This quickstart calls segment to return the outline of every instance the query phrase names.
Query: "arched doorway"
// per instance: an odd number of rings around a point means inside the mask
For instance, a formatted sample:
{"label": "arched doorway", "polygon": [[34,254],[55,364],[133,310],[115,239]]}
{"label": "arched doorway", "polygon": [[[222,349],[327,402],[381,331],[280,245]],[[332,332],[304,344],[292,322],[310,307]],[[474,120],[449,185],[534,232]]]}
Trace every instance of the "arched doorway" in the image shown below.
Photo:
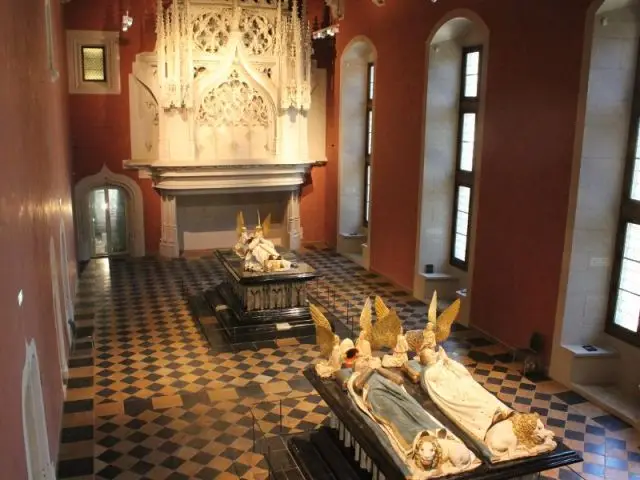
{"label": "arched doorway", "polygon": [[122,188],[114,186],[103,186],[92,190],[89,194],[88,200],[89,204],[91,235],[91,257],[101,257],[126,254],[128,250],[127,219],[127,203],[126,194]]}
{"label": "arched doorway", "polygon": [[[89,260],[94,254],[95,249],[94,244],[98,234],[100,237],[97,252],[110,251],[101,247],[108,243],[101,234],[100,228],[104,229],[104,225],[96,230],[93,224],[93,212],[92,205],[102,209],[101,217],[106,216],[107,210],[104,206],[124,205],[124,209],[119,206],[114,214],[116,217],[124,215],[124,223],[119,223],[115,218],[115,222],[119,229],[117,233],[111,226],[111,250],[116,252],[122,249],[122,235],[124,235],[125,252],[134,257],[140,257],[145,255],[144,221],[142,192],[136,181],[125,175],[112,173],[105,165],[100,172],[82,179],[76,184],[74,191],[77,240],[77,260],[81,262]],[[118,190],[119,194],[110,196],[109,191],[112,187]],[[101,189],[102,193],[93,194]],[[116,246],[112,243],[116,239]],[[113,235],[120,236],[114,239]]]}

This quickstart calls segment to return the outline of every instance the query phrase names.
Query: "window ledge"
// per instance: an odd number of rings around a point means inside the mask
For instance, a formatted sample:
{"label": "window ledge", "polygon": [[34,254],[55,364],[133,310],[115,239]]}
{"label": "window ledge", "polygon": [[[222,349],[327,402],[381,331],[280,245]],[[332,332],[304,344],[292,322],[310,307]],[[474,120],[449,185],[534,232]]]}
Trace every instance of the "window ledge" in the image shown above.
{"label": "window ledge", "polygon": [[433,280],[440,281],[459,281],[458,277],[449,274],[443,273],[420,273],[419,275],[425,279],[435,281]]}
{"label": "window ledge", "polygon": [[614,384],[590,385],[573,383],[571,388],[576,392],[607,411],[616,415],[637,429],[640,428],[640,409],[637,396],[624,392]]}
{"label": "window ledge", "polygon": [[583,348],[583,345],[563,345],[563,347],[570,352],[576,358],[590,357],[593,358],[615,358],[619,356],[618,352],[614,350],[609,348],[605,348],[594,345],[591,345],[597,349],[594,351],[588,351]]}
{"label": "window ledge", "polygon": [[347,239],[365,239],[367,236],[365,234],[357,233],[339,233],[340,237]]}

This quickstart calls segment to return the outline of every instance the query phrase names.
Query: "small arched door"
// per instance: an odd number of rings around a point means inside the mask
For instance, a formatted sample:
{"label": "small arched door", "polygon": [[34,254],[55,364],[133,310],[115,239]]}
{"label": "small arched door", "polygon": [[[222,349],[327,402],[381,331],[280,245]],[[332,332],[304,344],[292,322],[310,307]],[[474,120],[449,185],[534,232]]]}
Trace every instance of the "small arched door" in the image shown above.
{"label": "small arched door", "polygon": [[127,200],[125,191],[119,187],[109,186],[104,186],[91,191],[89,197],[89,208],[91,219],[91,234],[92,256],[99,257],[126,254],[128,250],[127,215]]}

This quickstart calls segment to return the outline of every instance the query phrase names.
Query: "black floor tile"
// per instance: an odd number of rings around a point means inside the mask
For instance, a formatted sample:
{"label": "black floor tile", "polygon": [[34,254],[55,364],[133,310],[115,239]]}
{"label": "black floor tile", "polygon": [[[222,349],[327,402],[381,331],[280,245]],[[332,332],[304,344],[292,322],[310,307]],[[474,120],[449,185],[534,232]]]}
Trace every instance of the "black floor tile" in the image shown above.
{"label": "black floor tile", "polygon": [[574,405],[587,402],[585,398],[578,394],[572,391],[567,391],[558,393],[554,395],[564,402],[570,405]]}
{"label": "black floor tile", "polygon": [[618,431],[630,428],[633,428],[629,424],[615,416],[611,415],[604,415],[602,416],[594,417],[593,420],[604,427],[608,430],[613,431]]}
{"label": "black floor tile", "polygon": [[59,480],[82,476],[89,476],[93,474],[94,461],[93,456],[89,458],[82,458],[70,460],[61,460],[58,464],[58,473],[57,475]]}

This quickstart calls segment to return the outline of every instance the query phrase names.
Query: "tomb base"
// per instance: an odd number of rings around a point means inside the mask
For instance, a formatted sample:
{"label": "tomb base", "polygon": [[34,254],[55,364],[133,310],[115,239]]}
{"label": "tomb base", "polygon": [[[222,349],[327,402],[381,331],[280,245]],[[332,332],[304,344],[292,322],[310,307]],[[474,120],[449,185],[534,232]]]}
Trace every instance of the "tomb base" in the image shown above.
{"label": "tomb base", "polygon": [[[333,479],[370,478],[374,480],[402,480],[406,478],[379,437],[380,431],[372,429],[370,425],[362,421],[362,416],[354,402],[335,380],[319,378],[312,365],[304,370],[305,376],[331,410],[329,425],[320,429],[331,431],[333,435],[323,435],[334,440],[333,446],[323,438],[314,438],[313,434],[308,438],[301,436],[290,439],[289,446],[295,460],[306,479],[321,478]],[[492,464],[481,458],[483,464],[475,470],[447,476],[447,480],[504,480],[511,479],[528,480],[538,478],[540,472],[577,463],[582,461],[581,455],[560,442],[554,451],[532,457]],[[473,444],[462,431],[461,431],[442,414],[418,385],[405,380],[404,387],[429,413],[469,446]],[[344,459],[336,459],[341,454]],[[320,430],[314,434],[320,436]],[[479,452],[473,451],[480,457]]]}
{"label": "tomb base", "polygon": [[308,304],[308,294],[310,283],[318,277],[314,269],[307,264],[297,261],[291,252],[280,252],[284,258],[295,263],[296,267],[285,271],[275,272],[244,272],[242,260],[235,255],[232,250],[216,250],[215,254],[225,270],[226,281],[204,293],[207,302],[232,343],[239,343],[314,335],[315,331]]}

